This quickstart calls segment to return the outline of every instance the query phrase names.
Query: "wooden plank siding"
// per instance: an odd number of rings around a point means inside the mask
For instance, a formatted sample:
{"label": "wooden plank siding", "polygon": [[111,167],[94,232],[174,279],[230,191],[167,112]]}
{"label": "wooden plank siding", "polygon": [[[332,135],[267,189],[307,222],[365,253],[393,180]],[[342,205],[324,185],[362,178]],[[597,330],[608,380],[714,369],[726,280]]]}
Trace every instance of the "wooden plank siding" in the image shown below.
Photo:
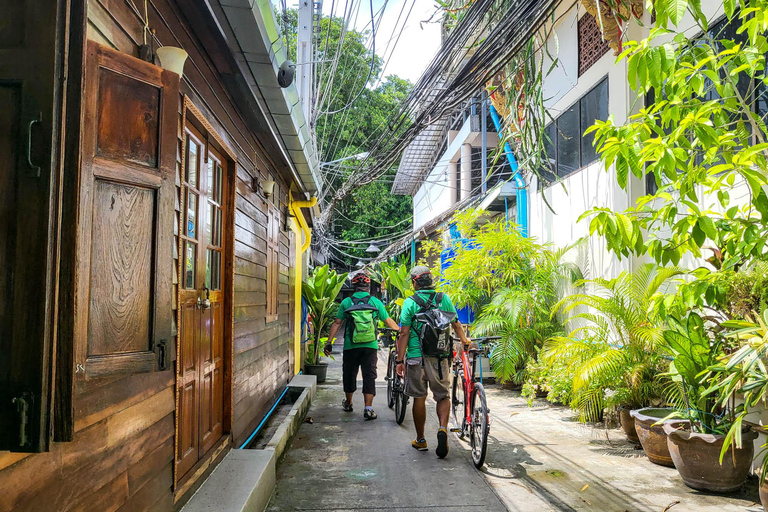
{"label": "wooden plank siding", "polygon": [[[234,346],[231,444],[238,446],[248,437],[293,375],[293,262],[296,241],[292,232],[284,230],[289,183],[271,134],[251,132],[219,76],[221,64],[202,42],[213,37],[192,28],[188,16],[193,3],[177,0],[149,0],[149,24],[162,44],[182,47],[189,53],[181,88],[237,157],[235,211],[234,274]],[[35,454],[0,453],[0,512],[50,511],[169,511],[181,505],[174,500],[175,369],[168,371],[77,381],[74,391],[75,426],[73,442],[52,443],[50,452]],[[142,38],[142,22],[126,0],[88,0],[88,38],[136,57]],[[252,177],[276,180],[274,203],[280,217],[278,299],[278,319],[267,323],[267,265],[266,244],[267,202],[252,189]],[[182,95],[179,99],[179,141],[184,131],[181,127]],[[174,264],[178,270],[178,244],[174,245]],[[176,310],[176,277],[172,304],[167,306]],[[176,171],[181,172],[181,146]],[[177,227],[180,201],[176,198]]]}

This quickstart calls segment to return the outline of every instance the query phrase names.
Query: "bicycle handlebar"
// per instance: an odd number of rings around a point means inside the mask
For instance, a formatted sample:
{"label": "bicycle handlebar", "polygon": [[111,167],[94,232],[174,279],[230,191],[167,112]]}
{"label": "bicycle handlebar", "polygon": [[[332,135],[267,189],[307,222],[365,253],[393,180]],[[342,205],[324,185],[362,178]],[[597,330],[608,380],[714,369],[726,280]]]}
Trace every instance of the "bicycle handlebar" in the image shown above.
{"label": "bicycle handlebar", "polygon": [[[495,341],[501,339],[501,336],[487,336],[485,337],[470,337],[471,342],[472,341],[476,341],[479,343],[490,341]],[[460,341],[460,338],[453,336],[451,336],[452,340],[456,342]]]}
{"label": "bicycle handlebar", "polygon": [[401,332],[397,329],[388,328],[384,327],[386,328],[380,328],[379,330],[380,332],[389,333],[397,333]]}

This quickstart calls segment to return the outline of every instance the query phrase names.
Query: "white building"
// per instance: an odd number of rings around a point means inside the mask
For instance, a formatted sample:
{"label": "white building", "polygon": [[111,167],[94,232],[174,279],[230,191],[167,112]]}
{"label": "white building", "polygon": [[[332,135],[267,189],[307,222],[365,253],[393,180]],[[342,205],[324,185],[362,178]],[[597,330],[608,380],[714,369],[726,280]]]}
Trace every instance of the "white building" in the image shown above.
{"label": "white building", "polygon": [[[637,198],[653,191],[654,181],[631,178],[627,190],[620,189],[613,168],[607,171],[597,157],[591,138],[581,135],[597,119],[606,119],[610,114],[618,125],[624,123],[629,115],[644,106],[628,84],[626,60],[617,64],[614,52],[603,39],[599,24],[585,9],[580,0],[565,0],[558,5],[552,18],[555,22],[542,28],[541,33],[549,34],[547,45],[550,54],[558,54],[557,66],[544,78],[543,89],[546,108],[556,124],[549,124],[547,131],[553,143],[549,154],[556,176],[551,184],[540,186],[536,174],[525,175],[526,201],[517,209],[518,188],[503,157],[496,164],[497,170],[483,187],[481,172],[483,129],[482,123],[483,99],[481,93],[449,119],[441,120],[422,132],[404,152],[392,190],[392,194],[410,194],[413,198],[413,232],[410,238],[391,248],[386,254],[401,252],[421,240],[434,237],[437,230],[448,227],[453,211],[469,206],[484,207],[518,222],[518,210],[527,214],[527,232],[531,236],[560,248],[589,235],[589,219],[578,221],[582,213],[595,207],[607,207],[619,212],[633,206]],[[614,277],[624,270],[631,270],[640,263],[637,259],[619,259],[607,250],[603,241],[597,237],[590,237],[579,259],[586,276]],[[632,21],[626,24],[625,38],[638,40],[647,36],[652,25],[651,14],[644,11],[640,18],[644,27]],[[722,3],[714,0],[704,0],[701,7],[709,20],[717,20],[724,16]],[[489,118],[486,131],[487,155],[491,158],[499,138]],[[680,23],[680,27],[697,27],[691,18]],[[543,70],[552,65],[543,51]],[[700,263],[689,259],[686,264],[693,267]],[[732,190],[732,198],[746,194]]]}

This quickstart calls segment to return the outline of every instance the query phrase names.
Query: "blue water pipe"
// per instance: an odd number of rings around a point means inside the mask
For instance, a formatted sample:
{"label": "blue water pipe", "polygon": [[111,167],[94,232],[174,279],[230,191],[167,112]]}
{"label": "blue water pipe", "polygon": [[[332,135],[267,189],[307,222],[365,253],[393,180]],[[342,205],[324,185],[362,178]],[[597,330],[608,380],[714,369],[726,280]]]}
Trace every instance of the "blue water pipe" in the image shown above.
{"label": "blue water pipe", "polygon": [[[513,179],[517,187],[517,223],[520,229],[520,234],[524,237],[528,237],[528,219],[527,190],[523,179],[520,173],[518,164],[508,142],[504,142],[504,150],[511,169],[513,172]],[[489,109],[492,121],[501,141],[503,139],[501,120],[495,107],[491,104]]]}
{"label": "blue water pipe", "polygon": [[[291,386],[287,386],[268,412],[259,424],[254,431],[248,438],[238,449],[242,449],[248,445],[259,432],[264,425],[271,416],[276,408],[280,403],[290,387]],[[303,371],[300,371],[299,374],[303,374]]]}

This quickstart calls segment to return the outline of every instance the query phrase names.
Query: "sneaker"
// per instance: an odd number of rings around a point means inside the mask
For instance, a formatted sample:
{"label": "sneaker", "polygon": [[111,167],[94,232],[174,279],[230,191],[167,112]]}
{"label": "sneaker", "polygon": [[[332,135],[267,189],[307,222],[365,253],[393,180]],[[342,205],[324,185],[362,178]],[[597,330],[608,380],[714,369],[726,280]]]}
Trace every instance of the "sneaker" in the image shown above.
{"label": "sneaker", "polygon": [[449,451],[448,444],[448,436],[446,428],[439,428],[437,435],[438,446],[436,450],[436,455],[441,459],[446,457]]}
{"label": "sneaker", "polygon": [[365,420],[375,420],[377,417],[377,415],[372,408],[366,408],[364,411],[364,416]]}
{"label": "sneaker", "polygon": [[344,398],[342,401],[342,407],[345,412],[351,412],[353,411],[353,407],[351,402],[347,402],[346,398],[345,400]]}
{"label": "sneaker", "polygon": [[421,439],[417,439],[412,441],[412,447],[419,451],[428,451],[428,447],[426,439],[422,438]]}

